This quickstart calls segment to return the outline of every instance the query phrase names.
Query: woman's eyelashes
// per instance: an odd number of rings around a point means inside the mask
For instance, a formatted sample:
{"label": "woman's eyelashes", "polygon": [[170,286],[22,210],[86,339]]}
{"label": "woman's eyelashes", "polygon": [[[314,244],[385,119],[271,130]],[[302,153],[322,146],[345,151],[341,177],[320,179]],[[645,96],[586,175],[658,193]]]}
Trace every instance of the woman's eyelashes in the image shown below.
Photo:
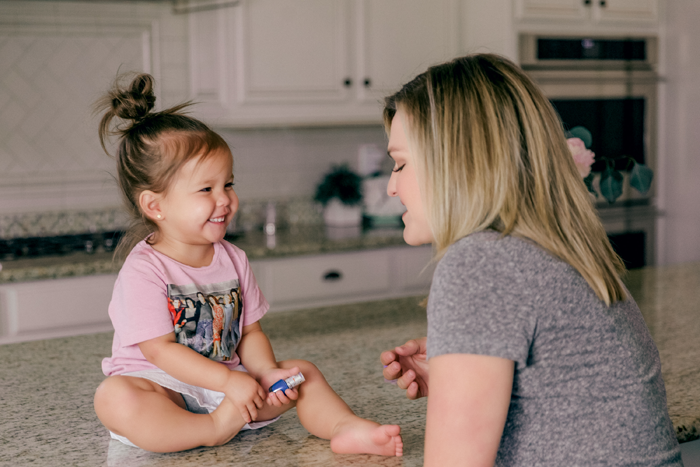
{"label": "woman's eyelashes", "polygon": [[392,168],[392,172],[394,172],[396,173],[401,171],[405,166],[405,164],[402,164],[402,165],[393,169]]}

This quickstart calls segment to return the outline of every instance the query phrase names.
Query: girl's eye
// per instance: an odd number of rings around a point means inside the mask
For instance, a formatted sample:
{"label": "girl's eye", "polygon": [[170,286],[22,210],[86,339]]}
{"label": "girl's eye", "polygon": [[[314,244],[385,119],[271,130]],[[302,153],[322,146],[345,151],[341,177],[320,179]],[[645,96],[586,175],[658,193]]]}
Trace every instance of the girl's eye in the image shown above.
{"label": "girl's eye", "polygon": [[396,173],[401,171],[405,166],[405,164],[404,164],[399,167],[394,169],[392,169],[392,172]]}
{"label": "girl's eye", "polygon": [[228,188],[232,188],[235,184],[232,182],[230,182],[226,184],[225,187]]}
{"label": "girl's eye", "polygon": [[209,192],[211,191],[211,187],[208,187],[204,188],[201,190],[199,191],[205,192]]}

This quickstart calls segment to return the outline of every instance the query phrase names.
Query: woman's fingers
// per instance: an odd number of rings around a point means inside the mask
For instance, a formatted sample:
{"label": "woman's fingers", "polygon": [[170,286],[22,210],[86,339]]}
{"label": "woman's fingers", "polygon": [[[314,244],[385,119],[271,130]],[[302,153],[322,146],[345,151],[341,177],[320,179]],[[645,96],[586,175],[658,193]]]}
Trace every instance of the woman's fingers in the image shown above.
{"label": "woman's fingers", "polygon": [[413,370],[409,370],[399,378],[397,379],[397,383],[398,387],[402,389],[407,389],[414,382],[416,374]]}
{"label": "woman's fingers", "polygon": [[384,378],[388,380],[395,380],[401,376],[401,366],[397,361],[389,363],[384,369],[383,374]]}
{"label": "woman's fingers", "polygon": [[408,399],[413,400],[417,399],[418,398],[418,394],[419,386],[416,382],[411,382],[408,387],[406,391],[406,395]]}
{"label": "woman's fingers", "polygon": [[397,355],[393,352],[395,351],[383,351],[380,356],[380,360],[383,365],[388,365],[393,362],[397,360]]}

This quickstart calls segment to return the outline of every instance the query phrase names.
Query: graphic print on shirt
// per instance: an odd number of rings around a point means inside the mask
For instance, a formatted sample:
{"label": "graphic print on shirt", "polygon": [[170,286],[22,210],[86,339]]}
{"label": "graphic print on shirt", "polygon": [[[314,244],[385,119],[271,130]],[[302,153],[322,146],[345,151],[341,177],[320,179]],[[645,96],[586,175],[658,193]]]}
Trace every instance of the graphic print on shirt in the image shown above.
{"label": "graphic print on shirt", "polygon": [[239,281],[235,280],[205,285],[198,284],[178,285],[168,284],[168,307],[172,320],[178,343],[188,346],[199,353],[215,361],[227,361],[231,359],[240,339],[240,319],[242,312],[241,295]]}

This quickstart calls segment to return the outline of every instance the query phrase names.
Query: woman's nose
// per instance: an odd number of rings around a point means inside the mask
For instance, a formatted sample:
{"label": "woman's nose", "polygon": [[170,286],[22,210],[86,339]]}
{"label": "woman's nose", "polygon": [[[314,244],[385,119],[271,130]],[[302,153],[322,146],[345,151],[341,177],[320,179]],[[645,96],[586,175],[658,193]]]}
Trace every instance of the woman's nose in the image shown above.
{"label": "woman's nose", "polygon": [[387,192],[388,196],[393,197],[397,196],[396,183],[396,173],[392,171],[387,187]]}

